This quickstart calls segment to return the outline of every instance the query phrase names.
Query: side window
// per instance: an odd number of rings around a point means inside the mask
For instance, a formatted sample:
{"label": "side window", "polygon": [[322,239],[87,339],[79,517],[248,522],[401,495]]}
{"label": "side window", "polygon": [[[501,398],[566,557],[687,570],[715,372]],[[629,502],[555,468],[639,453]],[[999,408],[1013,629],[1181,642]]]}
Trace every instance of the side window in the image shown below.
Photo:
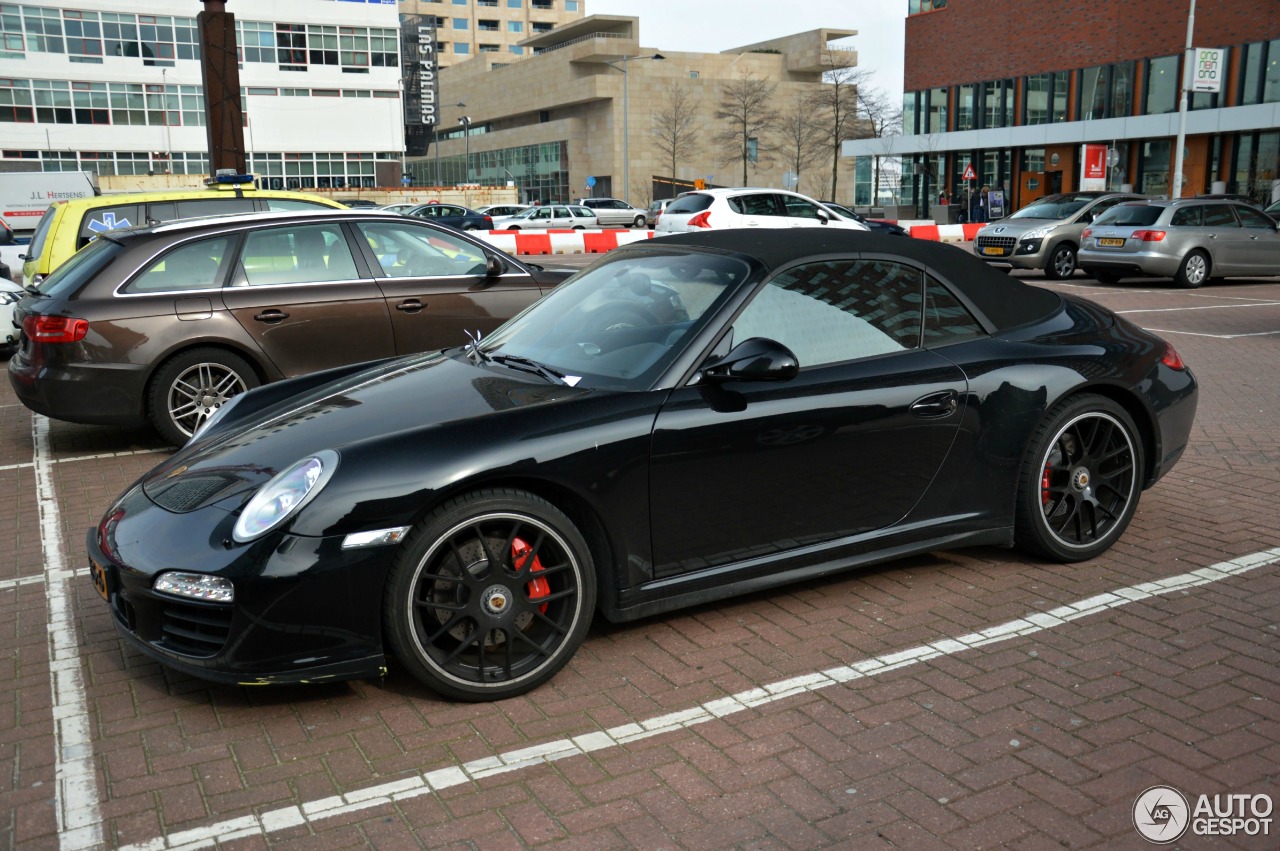
{"label": "side window", "polygon": [[787,195],[780,196],[784,206],[787,217],[814,219],[819,218],[817,205],[798,197]]}
{"label": "side window", "polygon": [[307,200],[269,197],[258,199],[262,209],[270,211],[313,211],[317,209],[332,209],[327,205]]}
{"label": "side window", "polygon": [[243,270],[250,286],[309,283],[358,279],[348,242],[338,224],[325,224],[276,228],[254,231],[247,237],[241,258]]}
{"label": "side window", "polygon": [[531,218],[540,219],[549,219],[551,216],[551,207],[539,207]]}
{"label": "side window", "polygon": [[754,337],[766,337],[782,343],[795,352],[802,369],[914,348],[920,345],[922,274],[919,270],[894,262],[858,259],[813,263],[787,270],[769,281],[734,322],[733,344]]}
{"label": "side window", "polygon": [[1205,226],[1212,227],[1239,227],[1230,205],[1225,204],[1211,204],[1205,206]]}
{"label": "side window", "polygon": [[1235,208],[1236,212],[1245,228],[1275,230],[1275,222],[1262,212],[1247,206],[1241,205]]}
{"label": "side window", "polygon": [[376,255],[383,274],[389,277],[430,277],[476,275],[485,273],[487,259],[483,251],[466,240],[429,228],[393,222],[360,222],[357,226]]}
{"label": "side window", "polygon": [[181,219],[190,217],[239,214],[254,211],[254,201],[249,198],[221,197],[204,199],[181,200],[176,203],[176,217]]}
{"label": "side window", "polygon": [[924,345],[929,348],[985,337],[986,332],[973,316],[949,290],[934,278],[926,275],[925,302]]}
{"label": "side window", "polygon": [[1203,206],[1192,206],[1183,208],[1175,211],[1170,223],[1174,227],[1198,227],[1202,225],[1203,221]]}
{"label": "side window", "polygon": [[218,273],[229,244],[227,236],[188,243],[166,253],[152,263],[126,285],[123,291],[129,293],[167,292],[208,289],[217,287],[220,283]]}
{"label": "side window", "polygon": [[730,206],[742,215],[769,216],[780,215],[774,203],[774,196],[770,193],[756,193],[734,197],[730,199]]}
{"label": "side window", "polygon": [[101,207],[86,211],[85,216],[81,223],[76,245],[78,249],[89,243],[99,234],[117,228],[141,224],[145,224],[140,204],[122,204],[117,206]]}

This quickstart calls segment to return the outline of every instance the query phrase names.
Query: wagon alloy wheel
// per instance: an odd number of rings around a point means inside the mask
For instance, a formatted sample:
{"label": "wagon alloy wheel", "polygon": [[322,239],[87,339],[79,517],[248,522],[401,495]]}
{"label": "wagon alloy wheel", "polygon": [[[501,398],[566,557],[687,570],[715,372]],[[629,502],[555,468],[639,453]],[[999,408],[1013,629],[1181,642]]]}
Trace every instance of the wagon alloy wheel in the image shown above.
{"label": "wagon alloy wheel", "polygon": [[175,357],[158,370],[151,386],[149,408],[153,423],[162,436],[178,446],[184,444],[204,421],[236,395],[258,386],[256,374],[244,359],[225,351],[214,349],[198,349]]}
{"label": "wagon alloy wheel", "polygon": [[1135,512],[1141,488],[1142,451],[1132,419],[1120,406],[1102,397],[1086,396],[1059,406],[1039,429],[1020,482],[1018,528],[1018,543],[1034,553],[1063,561],[1084,560],[1103,553],[1120,536]]}
{"label": "wagon alloy wheel", "polygon": [[573,655],[588,626],[595,599],[594,573],[585,543],[571,522],[553,506],[534,496],[516,491],[483,491],[452,501],[425,521],[393,570],[387,597],[388,640],[398,658],[427,685],[448,696],[469,700],[501,699],[526,692],[552,677]]}

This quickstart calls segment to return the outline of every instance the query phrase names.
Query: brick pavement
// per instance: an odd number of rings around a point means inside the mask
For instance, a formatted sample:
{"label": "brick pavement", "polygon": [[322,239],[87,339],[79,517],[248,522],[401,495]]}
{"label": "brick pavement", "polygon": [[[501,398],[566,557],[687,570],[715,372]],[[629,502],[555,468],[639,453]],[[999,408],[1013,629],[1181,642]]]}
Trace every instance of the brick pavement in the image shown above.
{"label": "brick pavement", "polygon": [[[1203,383],[1194,443],[1175,471],[1145,496],[1127,536],[1102,559],[1066,568],[993,548],[941,553],[620,626],[597,623],[574,660],[552,683],[523,698],[480,706],[445,703],[397,671],[384,681],[256,690],[216,686],[167,671],[123,646],[86,577],[66,586],[87,720],[93,793],[107,847],[166,847],[187,840],[229,848],[296,847],[818,848],[1145,847],[1129,820],[1134,797],[1151,785],[1168,784],[1187,794],[1264,793],[1280,799],[1280,563],[1108,609],[1051,628],[754,703],[754,689],[969,634],[1077,601],[1279,547],[1280,432],[1274,425],[1280,405],[1280,284],[1225,285],[1192,292],[1091,285],[1067,285],[1168,334]],[[0,483],[10,495],[0,523],[14,545],[0,559],[0,645],[10,688],[0,693],[0,845],[17,848],[58,848],[57,785],[53,732],[56,692],[50,683],[50,607],[31,459],[38,438],[6,385],[0,392]],[[47,439],[68,567],[78,568],[84,530],[119,490],[163,456],[152,434],[51,423]],[[1269,838],[1184,837],[1178,848],[1276,848],[1275,825]],[[584,744],[561,758],[500,765],[493,758],[560,741]],[[637,725],[673,713],[695,720],[642,735]],[[743,707],[722,715],[697,712],[730,696]]]}

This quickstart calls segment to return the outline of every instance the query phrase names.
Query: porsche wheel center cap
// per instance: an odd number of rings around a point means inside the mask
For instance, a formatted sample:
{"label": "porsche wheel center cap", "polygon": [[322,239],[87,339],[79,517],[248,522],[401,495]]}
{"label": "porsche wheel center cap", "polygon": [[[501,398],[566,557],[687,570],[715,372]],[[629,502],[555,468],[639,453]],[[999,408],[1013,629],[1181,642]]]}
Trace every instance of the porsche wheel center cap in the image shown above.
{"label": "porsche wheel center cap", "polygon": [[1087,468],[1082,467],[1076,469],[1072,476],[1072,484],[1075,489],[1079,491],[1083,491],[1087,489],[1091,482],[1091,475]]}
{"label": "porsche wheel center cap", "polygon": [[508,611],[512,602],[511,592],[504,586],[496,585],[484,590],[482,598],[482,604],[486,612],[492,615],[501,615]]}

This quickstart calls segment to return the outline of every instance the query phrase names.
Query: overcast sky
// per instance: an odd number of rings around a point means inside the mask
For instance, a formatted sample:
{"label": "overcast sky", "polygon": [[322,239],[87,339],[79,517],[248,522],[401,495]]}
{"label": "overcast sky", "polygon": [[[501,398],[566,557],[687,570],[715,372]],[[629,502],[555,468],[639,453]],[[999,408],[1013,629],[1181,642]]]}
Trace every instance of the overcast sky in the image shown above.
{"label": "overcast sky", "polygon": [[585,13],[635,16],[640,20],[640,45],[661,50],[711,53],[822,27],[856,30],[858,34],[838,44],[858,51],[859,67],[874,71],[876,86],[892,96],[895,103],[901,102],[903,71],[904,25],[908,3],[904,0],[720,0],[585,0]]}

